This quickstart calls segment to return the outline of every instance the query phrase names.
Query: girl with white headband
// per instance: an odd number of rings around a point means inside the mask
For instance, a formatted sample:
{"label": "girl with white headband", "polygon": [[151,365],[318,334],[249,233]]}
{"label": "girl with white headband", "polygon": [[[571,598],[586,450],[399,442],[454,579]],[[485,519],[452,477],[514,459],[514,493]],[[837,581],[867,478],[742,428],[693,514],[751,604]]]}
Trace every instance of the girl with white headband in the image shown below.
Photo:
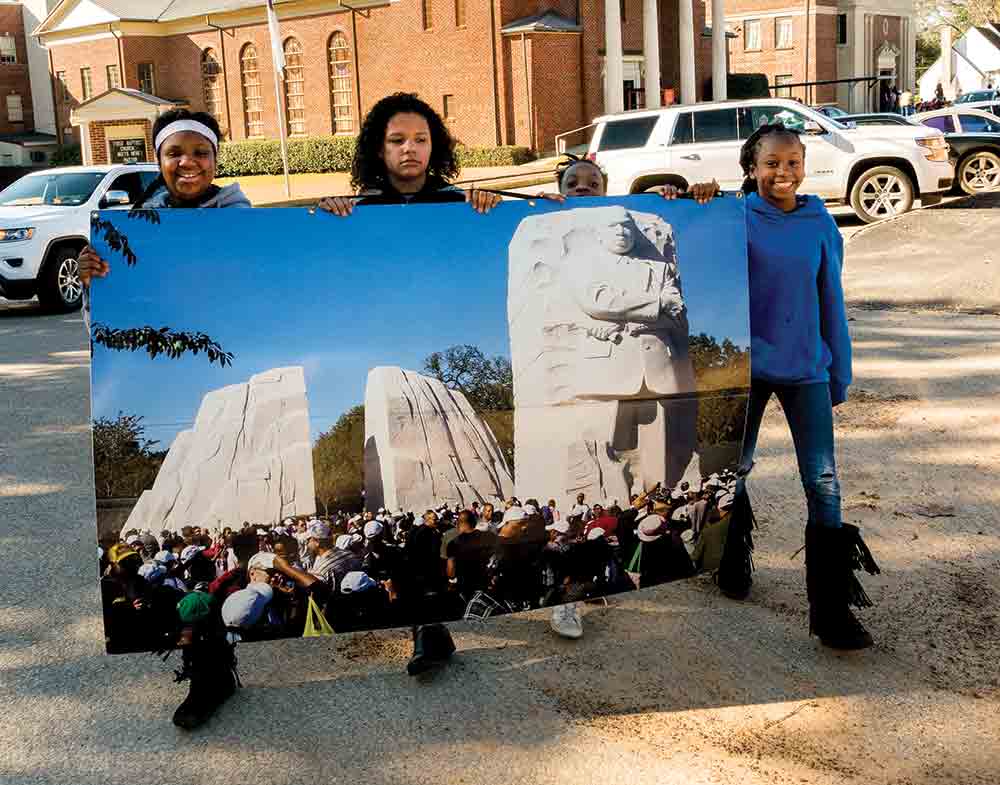
{"label": "girl with white headband", "polygon": [[[166,112],[158,117],[153,126],[154,147],[160,174],[139,198],[133,207],[149,209],[175,208],[252,207],[236,182],[221,188],[213,184],[217,171],[217,152],[221,134],[217,121],[207,113],[177,109]],[[80,280],[87,286],[92,277],[105,277],[109,271],[109,265],[88,245],[81,252],[78,258]]]}
{"label": "girl with white headband", "polygon": [[[252,207],[236,183],[221,188],[213,184],[216,173],[220,128],[211,115],[179,109],[163,113],[153,125],[153,138],[160,175],[133,205],[138,208],[231,207]],[[173,714],[173,723],[184,730],[192,730],[205,723],[235,691],[238,683],[234,647],[227,639],[219,609],[221,602],[211,602],[206,592],[190,592],[177,606],[177,626],[182,630],[178,642],[182,651],[183,665],[177,680],[190,679],[190,692]],[[92,277],[106,277],[110,266],[88,244],[78,257],[81,282],[88,286]],[[89,310],[89,298],[85,296],[85,315]],[[203,558],[202,554],[192,554],[188,559]]]}

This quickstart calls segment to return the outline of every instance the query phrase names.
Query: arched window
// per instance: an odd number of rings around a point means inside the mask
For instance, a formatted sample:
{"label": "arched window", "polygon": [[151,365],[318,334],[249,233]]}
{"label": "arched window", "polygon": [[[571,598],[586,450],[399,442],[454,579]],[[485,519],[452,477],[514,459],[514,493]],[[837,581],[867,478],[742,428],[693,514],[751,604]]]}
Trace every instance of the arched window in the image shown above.
{"label": "arched window", "polygon": [[351,108],[352,82],[350,61],[351,57],[350,45],[345,34],[338,31],[331,35],[328,45],[328,55],[333,127],[333,133],[349,133],[353,131],[353,120]]}
{"label": "arched window", "polygon": [[285,68],[284,86],[287,129],[290,136],[302,135],[306,134],[304,80],[304,72],[301,43],[295,38],[288,38],[284,44]]}
{"label": "arched window", "polygon": [[223,106],[222,69],[214,49],[208,48],[202,53],[201,68],[202,82],[205,110],[216,118],[222,125],[223,119]]}
{"label": "arched window", "polygon": [[251,44],[246,44],[242,49],[240,54],[241,70],[241,80],[243,101],[245,130],[247,138],[260,137],[264,134],[261,87],[256,48]]}

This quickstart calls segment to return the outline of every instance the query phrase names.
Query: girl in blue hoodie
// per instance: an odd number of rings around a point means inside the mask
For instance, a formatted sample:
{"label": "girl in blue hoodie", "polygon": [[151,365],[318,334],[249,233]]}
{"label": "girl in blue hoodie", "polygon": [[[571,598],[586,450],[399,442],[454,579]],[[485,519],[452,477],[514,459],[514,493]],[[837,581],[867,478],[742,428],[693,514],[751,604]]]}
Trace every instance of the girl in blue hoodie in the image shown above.
{"label": "girl in blue hoodie", "polygon": [[[839,230],[820,198],[797,193],[804,177],[805,148],[798,134],[780,124],[762,126],[746,140],[739,159],[745,176],[749,268],[752,384],[741,465],[743,473],[751,470],[762,417],[772,394],[778,397],[790,428],[808,508],[806,535],[807,588],[810,606],[810,630],[826,645],[844,650],[871,647],[872,638],[849,608],[871,605],[853,571],[862,567],[874,575],[879,571],[855,527],[842,521],[840,488],[836,469],[833,430],[833,408],[846,400],[851,377],[851,344],[841,281],[843,242]],[[741,582],[719,584],[729,595],[746,596],[750,584],[748,570]],[[702,202],[718,188],[714,184],[694,186],[694,197]],[[740,523],[748,532],[752,515],[745,489],[741,495],[744,521]]]}

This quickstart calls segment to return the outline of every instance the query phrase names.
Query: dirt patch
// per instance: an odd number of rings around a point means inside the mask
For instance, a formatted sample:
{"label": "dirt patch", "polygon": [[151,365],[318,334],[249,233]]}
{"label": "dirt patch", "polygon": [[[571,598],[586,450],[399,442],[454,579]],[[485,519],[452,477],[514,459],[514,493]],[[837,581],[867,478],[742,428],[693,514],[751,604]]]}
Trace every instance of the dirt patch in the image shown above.
{"label": "dirt patch", "polygon": [[373,660],[407,660],[412,652],[412,644],[407,633],[387,633],[367,632],[351,636],[337,644],[336,650],[338,654],[353,662],[365,662]]}

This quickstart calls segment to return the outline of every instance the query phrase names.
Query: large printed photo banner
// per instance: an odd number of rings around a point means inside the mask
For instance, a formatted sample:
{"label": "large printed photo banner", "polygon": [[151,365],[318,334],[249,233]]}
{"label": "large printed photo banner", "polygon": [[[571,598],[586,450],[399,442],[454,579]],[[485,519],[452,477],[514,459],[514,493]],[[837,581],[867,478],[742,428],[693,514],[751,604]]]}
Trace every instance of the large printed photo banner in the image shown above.
{"label": "large printed photo banner", "polygon": [[461,204],[359,207],[348,219],[306,209],[103,211],[92,219],[92,243],[112,269],[92,286],[92,402],[99,555],[106,641],[112,653],[161,648],[179,626],[178,607],[210,607],[236,637],[253,640],[372,629],[511,612],[642,588],[717,568],[743,439],[749,383],[749,316],[744,203],[729,195],[706,205],[642,196],[505,202],[484,216]]}

